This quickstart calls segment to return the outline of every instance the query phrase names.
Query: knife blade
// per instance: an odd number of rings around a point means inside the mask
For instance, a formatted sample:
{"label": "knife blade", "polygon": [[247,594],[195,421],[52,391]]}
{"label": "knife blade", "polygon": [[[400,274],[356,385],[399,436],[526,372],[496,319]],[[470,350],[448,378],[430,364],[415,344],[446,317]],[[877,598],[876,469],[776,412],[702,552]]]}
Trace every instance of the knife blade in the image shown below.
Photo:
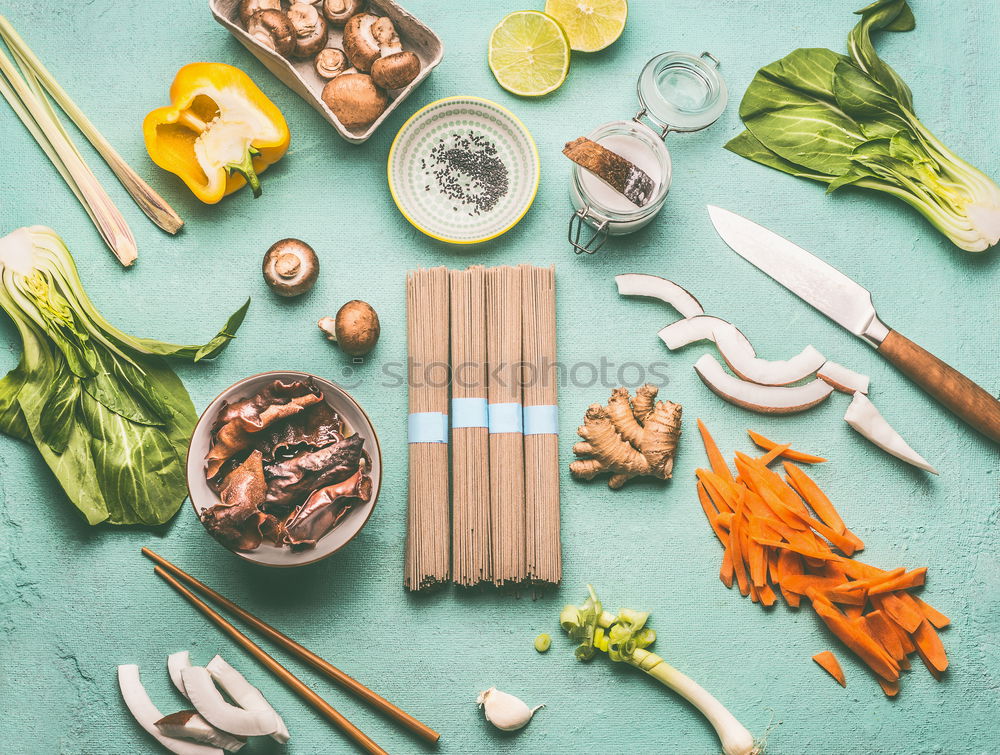
{"label": "knife blade", "polygon": [[955,415],[994,441],[1000,444],[1000,401],[963,374],[886,325],[879,319],[869,291],[819,258],[772,231],[728,210],[709,205],[708,209],[713,225],[721,237],[735,252],[835,322],[874,346],[879,354]]}
{"label": "knife blade", "polygon": [[869,291],[824,261],[772,231],[728,210],[708,205],[709,214],[718,233],[731,249],[841,326],[877,347],[888,332],[888,328],[879,320]]}

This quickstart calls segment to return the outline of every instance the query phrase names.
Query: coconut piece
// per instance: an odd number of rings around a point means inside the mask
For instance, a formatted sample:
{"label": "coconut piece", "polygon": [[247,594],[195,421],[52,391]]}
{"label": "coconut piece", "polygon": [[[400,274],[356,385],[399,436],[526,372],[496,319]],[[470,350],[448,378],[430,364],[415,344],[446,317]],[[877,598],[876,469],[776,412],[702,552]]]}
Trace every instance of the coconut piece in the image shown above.
{"label": "coconut piece", "polygon": [[860,392],[856,392],[844,416],[844,420],[855,430],[884,451],[912,465],[937,475],[940,473],[907,444],[903,438],[888,423],[869,399]]}
{"label": "coconut piece", "polygon": [[656,187],[656,182],[640,168],[625,158],[586,137],[580,137],[564,145],[563,154],[572,161],[595,175],[639,207],[646,205],[652,197]]}
{"label": "coconut piece", "polygon": [[225,700],[215,684],[209,671],[203,667],[192,666],[182,670],[182,677],[189,700],[197,711],[210,723],[228,733],[243,736],[270,735],[279,731],[282,725],[276,713],[272,710],[250,710],[232,705]]}
{"label": "coconut piece", "polygon": [[818,379],[798,386],[765,386],[739,379],[728,374],[717,360],[709,354],[705,354],[695,363],[694,368],[701,379],[713,392],[728,402],[756,412],[774,414],[793,413],[807,409],[825,400],[833,391],[833,387]]}
{"label": "coconut piece", "polygon": [[705,340],[715,342],[714,331],[716,327],[728,326],[729,323],[717,317],[705,315],[696,315],[675,322],[661,329],[657,334],[669,349],[675,350],[695,342]]}
{"label": "coconut piece", "polygon": [[134,664],[118,665],[118,682],[124,702],[139,725],[168,750],[179,755],[224,755],[224,751],[216,747],[167,736],[160,731],[155,724],[164,717],[150,699],[142,684],[138,666]]}
{"label": "coconut piece", "polygon": [[168,674],[175,688],[186,698],[187,694],[185,689],[181,672],[183,668],[191,666],[189,651],[184,650],[174,653],[168,656],[167,661]]}
{"label": "coconut piece", "polygon": [[214,745],[230,752],[238,752],[246,743],[246,739],[233,736],[214,727],[194,710],[182,710],[164,717],[155,723],[156,727],[166,736],[187,738],[204,744]]}
{"label": "coconut piece", "polygon": [[817,372],[816,376],[830,384],[837,390],[852,395],[856,392],[868,394],[870,380],[869,376],[859,373],[832,361],[827,360]]}
{"label": "coconut piece", "polygon": [[245,709],[270,712],[277,720],[279,725],[276,731],[271,733],[272,738],[283,744],[289,742],[290,736],[286,726],[280,716],[268,702],[261,692],[251,684],[236,670],[217,654],[206,667],[213,680],[239,705]]}
{"label": "coconut piece", "polygon": [[814,374],[826,361],[822,354],[810,345],[797,355],[788,360],[767,360],[757,357],[753,348],[744,335],[734,326],[727,323],[714,331],[715,342],[723,359],[736,375],[744,380],[768,386],[787,385],[804,379]]}
{"label": "coconut piece", "polygon": [[619,294],[627,296],[640,296],[658,299],[673,306],[675,310],[686,318],[705,314],[704,310],[696,298],[681,286],[671,281],[658,276],[643,274],[622,274],[615,277]]}

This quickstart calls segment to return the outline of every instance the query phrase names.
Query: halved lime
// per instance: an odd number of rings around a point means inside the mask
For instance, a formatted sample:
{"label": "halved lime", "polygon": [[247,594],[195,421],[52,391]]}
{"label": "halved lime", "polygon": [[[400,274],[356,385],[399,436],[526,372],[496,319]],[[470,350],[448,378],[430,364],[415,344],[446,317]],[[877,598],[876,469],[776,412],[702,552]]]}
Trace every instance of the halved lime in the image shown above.
{"label": "halved lime", "polygon": [[618,39],[624,29],[628,12],[627,0],[546,0],[545,13],[557,20],[568,35],[572,51],[593,52],[604,49]]}
{"label": "halved lime", "polygon": [[506,16],[492,32],[489,43],[488,63],[500,86],[512,93],[523,96],[540,96],[556,90],[565,80],[569,68],[570,46],[566,34],[555,20],[546,14],[536,11],[517,11]]}

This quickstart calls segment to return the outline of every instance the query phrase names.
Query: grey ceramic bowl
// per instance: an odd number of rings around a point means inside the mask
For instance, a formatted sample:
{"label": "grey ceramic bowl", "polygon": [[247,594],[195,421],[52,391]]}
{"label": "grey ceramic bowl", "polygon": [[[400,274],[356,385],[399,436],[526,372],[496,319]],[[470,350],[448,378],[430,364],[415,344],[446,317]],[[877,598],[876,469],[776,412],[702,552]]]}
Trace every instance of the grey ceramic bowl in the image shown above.
{"label": "grey ceramic bowl", "polygon": [[209,486],[204,474],[205,460],[211,444],[211,428],[224,402],[230,402],[248,397],[273,380],[297,380],[312,379],[328,401],[344,421],[347,428],[365,439],[364,447],[371,460],[370,476],[372,484],[372,495],[368,502],[351,510],[332,530],[321,538],[313,548],[298,551],[264,542],[255,551],[231,551],[241,558],[264,566],[289,567],[313,563],[329,556],[344,546],[360,532],[372,514],[380,491],[382,459],[378,438],[369,418],[359,404],[341,387],[332,382],[308,373],[291,371],[271,371],[246,378],[227,388],[210,403],[197,422],[189,445],[186,463],[187,484],[192,504],[197,515],[219,502],[218,496]]}

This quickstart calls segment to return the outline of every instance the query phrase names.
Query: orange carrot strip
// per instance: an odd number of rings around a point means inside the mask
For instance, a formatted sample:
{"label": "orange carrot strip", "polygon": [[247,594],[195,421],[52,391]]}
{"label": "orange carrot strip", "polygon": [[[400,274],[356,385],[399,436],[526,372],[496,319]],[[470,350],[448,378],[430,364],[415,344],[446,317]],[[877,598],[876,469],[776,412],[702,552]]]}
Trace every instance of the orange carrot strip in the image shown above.
{"label": "orange carrot strip", "polygon": [[769,549],[767,558],[769,578],[770,582],[776,585],[780,585],[782,575],[779,566],[779,552],[774,549]]}
{"label": "orange carrot strip", "polygon": [[898,636],[885,616],[879,609],[867,614],[864,618],[870,633],[897,662],[901,662],[905,657],[902,645]]}
{"label": "orange carrot strip", "polygon": [[800,468],[786,461],[783,466],[786,472],[786,481],[808,504],[825,523],[842,534],[846,531],[846,526],[830,500],[813,480]]}
{"label": "orange carrot strip", "polygon": [[831,675],[842,687],[846,687],[846,678],[842,669],[837,659],[833,653],[829,651],[824,651],[811,657],[817,664]]}
{"label": "orange carrot strip", "polygon": [[847,617],[853,621],[857,621],[863,617],[864,607],[868,600],[864,600],[863,602],[844,605],[844,612]]}
{"label": "orange carrot strip", "polygon": [[869,590],[869,595],[875,595],[909,589],[923,585],[925,581],[927,567],[921,567],[893,578],[886,579],[873,585]]}
{"label": "orange carrot strip", "polygon": [[706,491],[701,482],[698,481],[697,488],[698,499],[711,526],[721,543],[725,546],[728,537],[718,522],[718,513],[712,504]]}
{"label": "orange carrot strip", "polygon": [[749,584],[749,594],[750,598],[753,603],[759,603],[760,601],[759,591],[755,584],[751,581]]}
{"label": "orange carrot strip", "polygon": [[927,603],[917,596],[910,596],[917,606],[922,615],[936,628],[944,628],[950,624],[950,619],[945,615]]}
{"label": "orange carrot strip", "polygon": [[[787,447],[779,454],[786,458],[805,463],[821,463],[827,461],[827,459],[791,449]],[[771,450],[780,445],[774,441],[770,440],[756,432],[748,430],[748,434],[753,442],[760,447],[766,450]]]}
{"label": "orange carrot strip", "polygon": [[757,537],[765,537],[763,520],[759,517],[751,515],[749,519],[749,534],[750,538],[748,551],[751,576],[755,585],[759,588],[766,584],[767,554],[762,546],[753,539]]}
{"label": "orange carrot strip", "polygon": [[886,579],[893,579],[905,573],[904,567],[900,567],[891,571],[871,577],[859,579],[854,581],[848,582],[838,587],[837,591],[845,592],[868,591],[871,586],[880,582]]}
{"label": "orange carrot strip", "polygon": [[917,629],[923,620],[923,616],[914,605],[903,600],[895,592],[872,596],[872,601],[876,608],[881,609],[891,619],[907,632],[912,633]]}
{"label": "orange carrot strip", "polygon": [[778,568],[781,578],[779,585],[782,595],[789,606],[796,608],[800,606],[801,598],[799,594],[793,593],[785,588],[785,582],[790,578],[801,574],[802,570],[802,562],[800,557],[796,554],[787,550],[777,551],[778,557]]}
{"label": "orange carrot strip", "polygon": [[857,627],[843,614],[832,605],[819,601],[813,601],[813,609],[830,630],[877,674],[890,681],[896,681],[899,677],[898,665],[884,649],[869,635]]}
{"label": "orange carrot strip", "polygon": [[774,605],[777,599],[776,595],[772,587],[765,582],[764,586],[759,587],[758,592],[761,604],[766,607],[770,607]]}
{"label": "orange carrot strip", "polygon": [[784,575],[782,583],[788,590],[803,595],[807,594],[807,589],[811,587],[832,596],[833,592],[832,588],[839,584],[839,580],[823,577],[804,574],[791,574],[789,575]]}
{"label": "orange carrot strip", "polygon": [[715,442],[704,423],[698,418],[697,423],[709,461],[713,471],[718,475],[729,480],[733,479],[732,474],[725,461]]}
{"label": "orange carrot strip", "polygon": [[854,542],[837,531],[811,516],[804,515],[788,507],[784,502],[774,498],[771,506],[782,508],[804,525],[812,529],[831,543],[848,556],[853,555],[856,549]]}
{"label": "orange carrot strip", "polygon": [[732,512],[725,512],[718,515],[715,520],[721,527],[727,531],[731,528],[733,516]]}
{"label": "orange carrot strip", "polygon": [[768,525],[777,535],[790,541],[794,539],[796,531],[787,525],[784,521],[777,517],[771,507],[766,503],[762,497],[755,492],[748,490],[745,495],[747,510],[753,515],[755,515],[766,521]]}
{"label": "orange carrot strip", "polygon": [[841,557],[831,552],[823,552],[819,550],[800,546],[785,542],[761,538],[755,538],[759,544],[770,547],[779,548],[792,551],[808,558],[813,558],[820,561],[832,559],[840,559]]}
{"label": "orange carrot strip", "polygon": [[736,497],[735,493],[729,489],[729,485],[724,479],[705,469],[696,469],[696,475],[700,482],[704,484],[707,491],[713,502],[720,512],[726,511],[730,512],[734,510]]}
{"label": "orange carrot strip", "polygon": [[895,697],[899,691],[899,682],[897,681],[891,682],[877,676],[876,678],[885,695],[889,697]]}
{"label": "orange carrot strip", "polygon": [[720,568],[720,579],[727,588],[731,588],[733,583],[734,575],[734,569],[732,559],[732,554],[728,544],[723,555],[723,559]]}
{"label": "orange carrot strip", "polygon": [[948,660],[942,643],[937,633],[927,620],[923,619],[915,632],[911,634],[918,653],[929,670],[942,673],[948,669]]}
{"label": "orange carrot strip", "polygon": [[802,530],[806,528],[799,520],[790,513],[787,506],[780,505],[782,502],[780,498],[763,479],[758,470],[752,469],[741,460],[737,460],[736,464],[748,481],[747,487],[762,500],[774,515],[790,528]]}
{"label": "orange carrot strip", "polygon": [[735,512],[729,535],[729,550],[732,555],[732,561],[736,578],[741,595],[746,596],[750,593],[749,585],[744,565],[744,560],[742,550],[742,544],[741,525],[744,517],[745,505],[744,496],[740,496]]}
{"label": "orange carrot strip", "polygon": [[757,472],[761,481],[783,500],[791,509],[805,515],[810,515],[807,507],[793,489],[780,476],[765,465],[760,464],[758,459],[736,451],[736,458]]}
{"label": "orange carrot strip", "polygon": [[772,448],[765,454],[759,457],[758,456],[758,461],[762,464],[766,466],[784,453],[790,449],[790,444],[784,444],[780,445],[777,445]]}

